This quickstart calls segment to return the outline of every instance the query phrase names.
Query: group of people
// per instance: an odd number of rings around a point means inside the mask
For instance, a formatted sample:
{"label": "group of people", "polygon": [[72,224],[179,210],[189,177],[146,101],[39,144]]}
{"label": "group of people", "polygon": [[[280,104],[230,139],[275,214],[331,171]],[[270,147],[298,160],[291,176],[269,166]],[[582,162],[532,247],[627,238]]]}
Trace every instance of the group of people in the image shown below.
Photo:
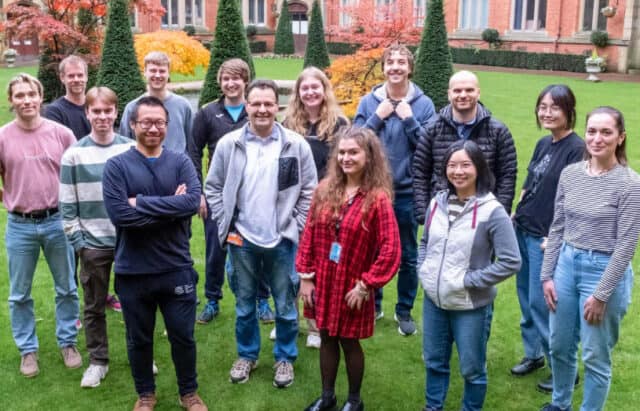
{"label": "group of people", "polygon": [[[79,57],[69,56],[59,66],[66,92],[58,118],[53,121],[39,115],[44,91],[37,79],[22,73],[10,81],[7,94],[16,118],[0,129],[0,171],[8,216],[6,236],[10,283],[9,304],[13,336],[21,355],[20,373],[31,378],[39,373],[33,302],[29,291],[41,247],[54,278],[56,295],[56,333],[66,367],[82,366],[76,338],[79,305],[74,262],[78,257],[84,301],[84,324],[89,362],[80,386],[97,387],[108,373],[109,356],[105,315],[112,265],[126,329],[127,350],[137,396],[134,411],[150,411],[156,406],[153,336],[157,308],[162,312],[175,368],[181,405],[191,411],[208,409],[197,393],[195,323],[206,324],[218,316],[225,272],[235,299],[237,357],[228,373],[231,383],[246,383],[258,363],[261,342],[259,320],[274,322],[274,387],[285,388],[294,383],[294,363],[298,355],[299,310],[308,322],[307,346],[318,347],[322,392],[304,411],[337,410],[335,384],[342,350],[345,361],[349,392],[341,411],[365,410],[360,394],[366,361],[360,340],[374,335],[375,321],[382,318],[382,288],[398,273],[395,317],[400,335],[411,336],[418,332],[412,313],[419,282],[424,290],[423,319],[423,357],[426,369],[425,411],[443,410],[448,389],[452,348],[455,341],[464,383],[462,410],[482,410],[487,390],[486,356],[497,284],[516,273],[525,358],[510,371],[523,376],[549,363],[553,374],[538,387],[552,392],[552,401],[542,407],[546,411],[569,410],[577,378],[577,347],[581,342],[585,368],[583,410],[603,410],[611,379],[611,354],[631,295],[632,275],[630,264],[640,233],[640,177],[626,164],[624,115],[612,107],[598,107],[588,115],[585,140],[572,131],[576,124],[575,97],[566,85],[549,85],[540,94],[535,107],[536,123],[551,133],[537,143],[516,210],[511,214],[517,175],[516,149],[510,131],[481,104],[478,78],[468,70],[455,73],[449,81],[449,104],[436,114],[432,101],[410,80],[414,57],[406,47],[395,43],[384,50],[382,65],[385,81],[362,98],[352,125],[343,115],[325,73],[311,66],[300,73],[281,122],[277,121],[279,94],[275,81],[250,79],[249,65],[237,58],[225,61],[216,74],[223,96],[194,113],[185,99],[167,90],[171,62],[164,53],[153,52],[145,57],[146,93],[126,105],[118,134],[114,129],[118,112],[117,95],[106,87],[93,87],[85,94],[87,66]],[[203,218],[206,244],[205,302],[202,312],[196,316],[198,278],[189,249],[192,216]],[[418,225],[425,225],[422,239],[417,239]],[[205,146],[209,155],[206,169],[202,159]]]}

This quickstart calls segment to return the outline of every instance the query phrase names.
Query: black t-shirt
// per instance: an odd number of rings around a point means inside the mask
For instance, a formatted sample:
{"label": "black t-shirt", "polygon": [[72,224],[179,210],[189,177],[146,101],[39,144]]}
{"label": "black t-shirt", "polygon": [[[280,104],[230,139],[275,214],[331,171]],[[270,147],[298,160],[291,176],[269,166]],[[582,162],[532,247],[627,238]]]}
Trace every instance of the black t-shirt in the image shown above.
{"label": "black t-shirt", "polygon": [[[329,143],[325,140],[321,140],[317,135],[317,123],[309,123],[305,137],[311,148],[315,164],[319,182],[325,175],[331,147],[331,143]],[[341,117],[340,116],[332,133],[334,136],[340,128],[348,124],[347,120]]]}
{"label": "black t-shirt", "polygon": [[78,140],[91,133],[91,126],[86,117],[84,107],[75,104],[71,102],[64,97],[60,97],[48,105],[45,110],[44,115],[47,118],[65,126],[71,129],[77,140]]}
{"label": "black t-shirt", "polygon": [[556,192],[561,172],[568,165],[582,160],[584,155],[585,142],[574,132],[566,137],[554,143],[550,135],[542,138],[538,141],[528,168],[528,174],[523,187],[526,193],[516,208],[515,221],[518,227],[534,236],[543,237],[548,236],[549,228],[553,219]]}

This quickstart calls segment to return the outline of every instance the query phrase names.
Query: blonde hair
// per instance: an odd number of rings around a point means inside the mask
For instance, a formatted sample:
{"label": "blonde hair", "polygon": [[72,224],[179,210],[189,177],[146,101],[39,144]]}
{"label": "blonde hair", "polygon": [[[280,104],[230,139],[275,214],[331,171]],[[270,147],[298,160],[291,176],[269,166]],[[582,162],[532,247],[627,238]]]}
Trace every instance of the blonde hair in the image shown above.
{"label": "blonde hair", "polygon": [[344,118],[341,111],[328,78],[320,69],[311,66],[303,70],[298,77],[294,87],[294,93],[291,97],[284,115],[285,119],[284,123],[286,127],[302,135],[306,135],[309,121],[308,114],[300,98],[299,90],[302,82],[307,78],[314,78],[322,83],[324,90],[324,96],[320,112],[320,119],[316,130],[318,138],[323,141],[330,142],[333,140],[333,132],[340,117]]}
{"label": "blonde hair", "polygon": [[161,66],[165,66],[170,67],[170,60],[167,54],[163,52],[159,51],[150,51],[144,58],[144,67],[146,68],[149,64],[153,64]]}
{"label": "blonde hair", "polygon": [[223,62],[219,68],[217,75],[217,81],[220,86],[221,82],[222,73],[226,72],[232,75],[236,75],[241,77],[247,86],[250,80],[250,68],[248,64],[243,60],[239,58],[233,58]]}
{"label": "blonde hair", "polygon": [[88,74],[88,65],[86,61],[82,57],[75,55],[69,55],[62,60],[59,64],[58,69],[59,75],[64,75],[67,65],[80,66],[84,68],[85,75]]}
{"label": "blonde hair", "polygon": [[343,204],[346,191],[347,177],[338,161],[339,146],[341,141],[350,139],[354,140],[365,153],[365,163],[361,180],[360,190],[364,193],[365,199],[361,210],[364,217],[381,193],[385,194],[389,199],[393,201],[393,188],[390,167],[379,139],[372,130],[364,127],[350,126],[341,129],[337,136],[329,158],[326,177],[322,181],[314,193],[314,208],[310,214],[314,220],[322,220],[324,216],[337,217]]}
{"label": "blonde hair", "polygon": [[116,93],[107,87],[101,86],[92,87],[86,94],[85,107],[88,109],[96,100],[101,99],[107,104],[117,106],[118,99]]}
{"label": "blonde hair", "polygon": [[43,98],[43,87],[41,83],[38,79],[31,75],[26,73],[19,73],[10,80],[8,84],[7,89],[8,98],[11,99],[13,90],[12,89],[13,86],[19,83],[26,83],[36,90],[40,98]]}

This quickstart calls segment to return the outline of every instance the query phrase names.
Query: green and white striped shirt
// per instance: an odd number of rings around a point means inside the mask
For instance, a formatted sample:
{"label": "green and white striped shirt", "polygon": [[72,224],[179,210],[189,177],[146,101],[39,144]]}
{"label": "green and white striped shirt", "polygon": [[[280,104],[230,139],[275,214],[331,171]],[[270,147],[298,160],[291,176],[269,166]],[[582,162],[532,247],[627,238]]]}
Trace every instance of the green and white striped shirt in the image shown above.
{"label": "green and white striped shirt", "polygon": [[126,151],[136,143],[132,139],[116,134],[111,144],[107,145],[99,145],[88,135],[78,141],[66,150],[62,158],[59,194],[59,204],[63,219],[64,231],[75,250],[83,248],[103,249],[115,247],[115,229],[108,217],[103,201],[102,182],[103,170],[107,160]]}

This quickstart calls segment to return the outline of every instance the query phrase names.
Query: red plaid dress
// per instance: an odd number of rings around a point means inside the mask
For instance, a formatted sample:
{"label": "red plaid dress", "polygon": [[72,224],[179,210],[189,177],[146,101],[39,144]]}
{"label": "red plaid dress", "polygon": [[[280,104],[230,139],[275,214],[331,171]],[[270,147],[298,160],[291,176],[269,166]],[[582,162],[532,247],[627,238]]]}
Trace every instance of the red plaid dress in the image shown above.
{"label": "red plaid dress", "polygon": [[[351,206],[344,205],[338,241],[342,248],[339,263],[332,262],[329,258],[332,243],[336,240],[335,217],[313,219],[314,208],[318,205],[313,204],[300,242],[296,259],[296,270],[301,273],[315,272],[315,309],[305,308],[305,317],[316,319],[318,328],[326,330],[332,336],[360,339],[370,337],[374,330],[374,316],[375,310],[373,289],[382,287],[392,279],[400,265],[401,249],[398,228],[390,198],[380,193],[367,212],[363,227],[363,216],[361,210],[365,196],[359,192],[355,197]],[[344,297],[355,285],[360,278],[371,290],[368,299],[360,310],[348,308]]]}

